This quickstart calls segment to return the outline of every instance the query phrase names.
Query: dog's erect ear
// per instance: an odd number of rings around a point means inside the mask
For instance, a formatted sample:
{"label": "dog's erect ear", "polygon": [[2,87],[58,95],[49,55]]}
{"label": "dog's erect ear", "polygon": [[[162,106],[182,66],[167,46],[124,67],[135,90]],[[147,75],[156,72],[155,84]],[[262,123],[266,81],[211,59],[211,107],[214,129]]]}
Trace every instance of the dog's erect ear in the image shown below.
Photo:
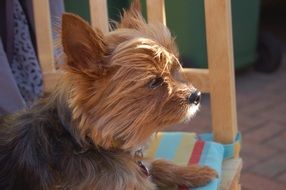
{"label": "dog's erect ear", "polygon": [[140,29],[143,24],[145,24],[145,21],[141,13],[141,7],[140,0],[133,0],[129,9],[125,11],[124,12],[120,22],[118,25],[118,28],[127,28]]}
{"label": "dog's erect ear", "polygon": [[104,35],[100,30],[96,29],[92,29],[87,22],[86,22],[78,16],[69,13],[65,13],[62,18],[62,29],[61,38],[64,52],[67,57],[67,64],[71,69],[86,72],[90,71],[96,74],[102,73],[102,69],[104,68],[103,58],[106,53],[106,45],[104,41]]}

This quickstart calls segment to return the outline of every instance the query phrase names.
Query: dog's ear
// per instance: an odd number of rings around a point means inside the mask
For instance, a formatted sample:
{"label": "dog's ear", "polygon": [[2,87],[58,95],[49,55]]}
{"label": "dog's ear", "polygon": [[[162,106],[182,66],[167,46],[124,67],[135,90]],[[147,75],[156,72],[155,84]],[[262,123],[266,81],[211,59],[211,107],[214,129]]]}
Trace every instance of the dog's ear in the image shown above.
{"label": "dog's ear", "polygon": [[69,13],[65,13],[62,18],[61,38],[64,52],[67,57],[67,65],[70,69],[83,72],[85,73],[90,72],[97,74],[103,73],[104,65],[103,58],[106,53],[106,45],[104,41],[104,35],[100,30],[91,28],[90,25],[78,16]]}
{"label": "dog's ear", "polygon": [[118,23],[118,28],[128,28],[137,29],[137,30],[141,28],[142,26],[142,25],[146,24],[145,20],[142,15],[141,12],[141,7],[140,0],[133,0],[129,9],[128,10],[124,10],[123,15],[119,24]]}

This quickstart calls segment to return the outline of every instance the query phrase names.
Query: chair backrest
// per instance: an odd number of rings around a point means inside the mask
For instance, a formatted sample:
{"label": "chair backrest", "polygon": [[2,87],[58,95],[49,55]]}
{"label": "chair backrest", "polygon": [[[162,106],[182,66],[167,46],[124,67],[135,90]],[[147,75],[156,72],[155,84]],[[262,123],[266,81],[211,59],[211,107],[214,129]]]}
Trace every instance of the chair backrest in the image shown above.
{"label": "chair backrest", "polygon": [[[205,0],[205,9],[206,31],[208,59],[208,69],[184,69],[186,76],[196,87],[202,91],[210,94],[211,100],[212,126],[214,137],[217,142],[224,143],[232,143],[236,137],[237,131],[237,120],[236,115],[235,92],[234,68],[233,51],[232,35],[231,12],[231,0]],[[50,16],[49,9],[49,0],[33,0],[36,33],[38,54],[44,77],[44,81],[45,91],[50,91],[61,72],[56,69],[53,51]],[[91,19],[91,25],[99,28],[104,32],[108,31],[107,0],[89,0]],[[158,21],[166,24],[164,0],[147,0],[147,21]]]}

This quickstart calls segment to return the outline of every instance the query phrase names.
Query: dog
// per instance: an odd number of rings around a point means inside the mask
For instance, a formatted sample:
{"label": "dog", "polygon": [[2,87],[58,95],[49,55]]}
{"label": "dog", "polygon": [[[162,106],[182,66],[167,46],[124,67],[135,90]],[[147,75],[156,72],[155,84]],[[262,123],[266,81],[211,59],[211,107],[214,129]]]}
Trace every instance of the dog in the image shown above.
{"label": "dog", "polygon": [[192,117],[198,108],[200,99],[200,92],[187,82],[183,74],[176,45],[168,29],[163,24],[147,24],[141,14],[137,11],[138,1],[134,1],[129,10],[124,11],[121,20],[113,31],[104,34],[98,29],[93,29],[84,20],[73,14],[65,13],[62,18],[61,35],[61,41],[65,57],[63,73],[54,91],[48,96],[41,99],[32,107],[0,118],[0,190],[11,190],[26,189],[31,190],[77,189],[103,190],[138,190],[175,189],[180,186],[190,188],[205,185],[217,176],[214,170],[205,166],[177,166],[168,161],[144,158],[141,149],[153,134],[171,125],[182,122]]}

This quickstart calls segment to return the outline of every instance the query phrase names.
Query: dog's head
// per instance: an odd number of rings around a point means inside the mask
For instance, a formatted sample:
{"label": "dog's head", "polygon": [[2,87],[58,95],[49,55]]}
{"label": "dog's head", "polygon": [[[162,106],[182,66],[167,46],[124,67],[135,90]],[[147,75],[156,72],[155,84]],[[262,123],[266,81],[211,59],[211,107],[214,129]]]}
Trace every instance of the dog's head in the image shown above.
{"label": "dog's head", "polygon": [[71,14],[64,14],[62,24],[62,43],[66,59],[65,80],[70,82],[69,98],[68,102],[72,112],[72,116],[82,136],[91,138],[96,144],[105,148],[114,148],[131,149],[146,141],[150,135],[164,127],[189,119],[198,109],[200,94],[185,79],[182,72],[182,67],[178,59],[178,51],[169,30],[161,24],[147,24],[139,12],[133,7],[124,13],[121,20],[116,29],[104,35],[99,29],[93,29],[79,17]]}

